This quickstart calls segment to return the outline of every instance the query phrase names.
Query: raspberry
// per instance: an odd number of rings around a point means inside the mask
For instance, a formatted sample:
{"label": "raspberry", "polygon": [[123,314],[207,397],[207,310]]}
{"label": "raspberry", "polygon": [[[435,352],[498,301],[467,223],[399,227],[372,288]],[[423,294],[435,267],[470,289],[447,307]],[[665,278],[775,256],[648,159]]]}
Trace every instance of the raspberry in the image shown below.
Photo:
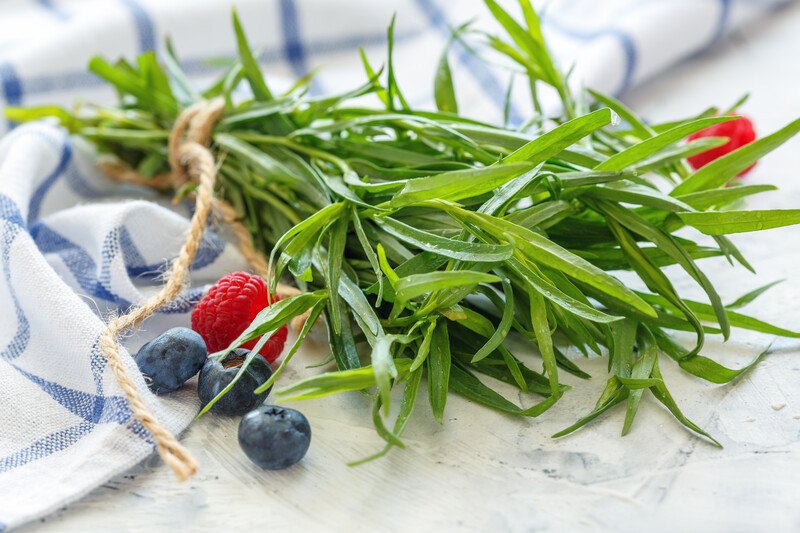
{"label": "raspberry", "polygon": [[[729,141],[725,144],[695,155],[688,158],[688,162],[696,170],[725,155],[741,147],[754,141],[756,137],[752,122],[747,118],[743,116],[736,119],[714,125],[699,131],[689,136],[686,140],[693,140],[706,137],[728,137]],[[753,168],[755,163],[738,174],[742,176]]]}
{"label": "raspberry", "polygon": [[[278,296],[270,296],[266,285],[261,277],[242,272],[236,272],[227,275],[219,280],[199,302],[192,313],[191,318],[192,328],[203,337],[210,352],[220,351],[228,347],[250,324],[257,314],[269,305],[279,300]],[[285,325],[275,333],[259,352],[268,362],[273,363],[282,352],[287,338],[288,331]],[[251,350],[260,339],[255,339],[241,346]]]}

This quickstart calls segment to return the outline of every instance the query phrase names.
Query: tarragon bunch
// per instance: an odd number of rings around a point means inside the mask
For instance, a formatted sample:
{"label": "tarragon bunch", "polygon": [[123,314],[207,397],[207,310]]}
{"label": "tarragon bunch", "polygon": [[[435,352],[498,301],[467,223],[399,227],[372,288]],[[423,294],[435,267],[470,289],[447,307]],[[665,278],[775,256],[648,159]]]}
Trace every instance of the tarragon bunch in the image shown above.
{"label": "tarragon bunch", "polygon": [[[683,415],[669,392],[659,367],[666,362],[713,383],[727,383],[751,368],[761,357],[738,371],[700,355],[706,335],[730,336],[732,326],[797,339],[799,334],[736,312],[765,289],[760,289],[727,306],[696,261],[718,255],[753,270],[727,235],[800,223],[800,210],[727,210],[747,196],[776,189],[772,186],[736,184],[737,174],[799,132],[800,120],[692,172],[683,159],[726,142],[716,137],[683,142],[692,133],[734,117],[714,108],[687,119],[648,125],[618,101],[592,91],[573,93],[549,54],[536,14],[527,0],[520,0],[521,22],[491,0],[485,2],[506,33],[492,36],[462,26],[453,35],[484,56],[499,54],[526,80],[536,112],[528,123],[516,130],[459,115],[446,49],[433,82],[438,110],[411,109],[396,81],[392,63],[393,23],[388,32],[388,58],[383,68],[375,68],[361,52],[367,82],[346,93],[320,97],[308,96],[309,76],[279,96],[269,88],[234,13],[239,55],[215,84],[201,92],[189,83],[168,42],[160,63],[151,51],[132,62],[92,58],[89,68],[119,91],[118,107],[82,106],[73,112],[53,107],[6,110],[15,121],[55,115],[66,128],[149,177],[168,172],[166,140],[177,114],[197,100],[224,97],[227,108],[214,133],[212,147],[220,157],[218,195],[236,207],[256,246],[269,256],[274,282],[288,275],[306,292],[266,308],[230,347],[261,337],[263,342],[294,317],[310,311],[309,319],[265,390],[284,369],[315,322],[323,316],[335,369],[279,389],[283,397],[314,398],[345,391],[366,391],[374,399],[373,420],[387,447],[402,446],[401,435],[417,402],[420,382],[426,379],[428,402],[435,418],[442,422],[449,392],[505,413],[536,417],[554,405],[569,387],[559,383],[559,371],[589,378],[565,352],[607,355],[609,379],[594,409],[557,435],[574,431],[617,404],[626,403],[625,434],[630,428],[645,389],[690,430],[717,441]],[[687,300],[678,294],[665,268],[677,264],[705,293],[706,301]],[[542,399],[518,407],[491,387],[498,380]],[[526,366],[505,344],[511,334],[539,353],[541,365]],[[561,116],[543,116],[537,91],[554,90],[563,103]],[[614,271],[632,271],[642,283],[640,291],[617,279]],[[686,348],[672,337],[672,331],[694,332],[694,344]],[[390,412],[392,388],[404,388],[399,406]],[[682,230],[688,226],[710,237],[693,240]],[[236,98],[242,85],[249,88],[250,97]],[[191,194],[191,184],[174,193]]]}

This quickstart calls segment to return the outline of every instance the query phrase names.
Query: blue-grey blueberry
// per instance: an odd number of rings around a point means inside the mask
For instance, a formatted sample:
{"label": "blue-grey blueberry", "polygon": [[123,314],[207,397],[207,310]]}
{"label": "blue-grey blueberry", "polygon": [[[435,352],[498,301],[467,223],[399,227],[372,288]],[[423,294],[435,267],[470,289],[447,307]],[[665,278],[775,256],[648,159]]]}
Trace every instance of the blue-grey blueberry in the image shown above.
{"label": "blue-grey blueberry", "polygon": [[248,413],[241,419],[238,432],[238,438],[241,448],[251,461],[262,468],[273,470],[283,469],[292,466],[303,458],[309,448],[311,437],[311,428],[305,416],[298,411],[291,409],[273,405],[263,405]]}
{"label": "blue-grey blueberry", "polygon": [[[254,394],[254,390],[265,383],[272,376],[272,369],[268,362],[258,354],[251,362],[243,375],[230,390],[212,406],[211,411],[227,415],[243,415],[262,403],[268,395],[271,389],[259,394]],[[243,362],[251,351],[240,348],[233,351],[220,361],[208,359],[200,372],[198,387],[198,391],[201,402],[205,406],[219,394],[234,378],[240,369]]]}
{"label": "blue-grey blueberry", "polygon": [[134,358],[150,389],[157,394],[163,394],[177,390],[189,379],[200,371],[207,359],[208,354],[204,340],[199,334],[189,328],[177,327],[163,333],[141,347]]}

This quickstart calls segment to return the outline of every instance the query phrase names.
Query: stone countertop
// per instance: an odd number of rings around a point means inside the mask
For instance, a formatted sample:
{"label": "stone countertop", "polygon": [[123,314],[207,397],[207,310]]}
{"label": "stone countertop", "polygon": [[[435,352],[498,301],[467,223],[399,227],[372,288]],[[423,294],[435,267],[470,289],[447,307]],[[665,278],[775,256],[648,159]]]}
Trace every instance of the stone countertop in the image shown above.
{"label": "stone countertop", "polygon": [[[540,419],[519,419],[501,415],[453,396],[449,400],[444,427],[434,423],[422,398],[406,434],[407,450],[395,450],[385,458],[354,469],[345,464],[379,450],[382,442],[372,429],[368,402],[356,393],[296,405],[310,418],[314,433],[311,449],[301,465],[284,472],[263,472],[252,466],[237,446],[237,421],[208,415],[192,426],[182,438],[202,466],[197,477],[179,484],[156,458],[113,480],[66,509],[18,530],[26,532],[241,530],[255,526],[286,530],[399,531],[440,529],[474,531],[800,531],[800,341],[777,340],[773,354],[737,384],[717,387],[686,375],[664,360],[663,370],[674,397],[686,415],[708,430],[726,446],[722,451],[687,433],[652,397],[645,399],[630,435],[620,438],[624,409],[618,409],[570,437],[555,440],[548,437],[591,409],[605,382],[605,360],[578,361],[595,378],[570,392]],[[683,116],[712,104],[729,105],[748,89],[753,96],[742,110],[753,118],[762,134],[773,131],[800,115],[800,6],[795,5],[758,25],[733,35],[709,52],[682,65],[625,96],[630,105],[652,120]],[[705,267],[727,301],[770,280],[788,279],[746,311],[788,327],[800,328],[800,237],[796,228],[773,230],[760,235],[733,236],[760,273],[757,277],[714,260],[705,262]],[[781,192],[756,197],[750,205],[766,207],[800,207],[800,139],[795,139],[757,165],[747,182],[780,184]],[[740,365],[763,349],[773,339],[736,330],[729,344],[711,340],[705,353],[730,366]],[[295,361],[312,364],[325,354],[308,345]],[[695,290],[689,283],[677,284],[689,294]]]}

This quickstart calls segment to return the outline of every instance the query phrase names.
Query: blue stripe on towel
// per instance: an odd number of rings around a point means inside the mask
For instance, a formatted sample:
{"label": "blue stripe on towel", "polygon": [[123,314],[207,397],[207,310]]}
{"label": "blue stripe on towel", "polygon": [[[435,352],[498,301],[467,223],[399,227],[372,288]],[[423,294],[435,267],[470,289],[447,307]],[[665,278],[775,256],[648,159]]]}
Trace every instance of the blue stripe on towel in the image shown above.
{"label": "blue stripe on towel", "polygon": [[[300,25],[300,20],[298,13],[297,4],[295,0],[279,0],[281,22],[284,44],[283,48],[285,57],[295,76],[301,78],[309,73],[309,69],[307,59],[307,50],[301,36]],[[312,80],[310,87],[310,94],[315,95],[322,94],[324,91],[317,77]]]}
{"label": "blue stripe on towel", "polygon": [[713,35],[709,42],[708,46],[711,46],[719,41],[724,34],[730,21],[730,15],[732,3],[732,0],[720,0],[720,12],[715,30]]}
{"label": "blue stripe on towel", "polygon": [[[120,227],[113,230],[105,237],[101,252],[101,262],[99,266],[88,252],[45,224],[37,223],[30,228],[30,234],[42,254],[56,254],[70,272],[82,290],[93,298],[99,298],[122,308],[130,307],[133,303],[111,291],[111,264],[121,252],[129,276],[134,277],[141,276],[153,278],[162,275],[169,263],[155,264],[145,264],[134,244],[126,228]],[[191,269],[203,268],[214,262],[223,251],[224,241],[217,234],[209,233],[204,238]],[[190,312],[193,306],[203,296],[203,289],[190,289],[184,296],[161,309],[159,313],[170,314],[181,314]]]}
{"label": "blue stripe on towel", "polygon": [[[0,359],[11,361],[18,358],[26,349],[30,340],[31,331],[30,324],[22,309],[20,302],[11,280],[10,260],[11,246],[16,236],[23,232],[25,225],[17,205],[7,196],[0,194],[0,221],[4,221],[10,226],[0,233],[0,259],[3,269],[3,275],[14,306],[17,323],[17,330],[7,345],[0,352]],[[3,318],[8,321],[8,316]]]}
{"label": "blue stripe on towel", "polygon": [[[95,262],[87,251],[44,224],[38,223],[31,227],[31,236],[42,254],[57,254],[63,263],[72,274],[80,287],[90,296],[114,303],[120,307],[129,307],[132,303],[107,289],[110,285],[110,279],[103,283],[102,271],[111,268],[109,264],[101,267],[100,274]],[[113,259],[109,257],[108,262]]]}
{"label": "blue stripe on towel", "polygon": [[[85,88],[105,87],[108,83],[93,74],[83,71],[77,71],[42,75],[25,79],[24,92],[27,95],[41,94]],[[306,56],[315,55],[328,55],[352,49],[361,46],[377,46],[385,43],[386,38],[385,33],[376,33],[344,36],[333,39],[306,41],[304,48]],[[208,64],[207,58],[191,58],[181,61],[182,65],[187,74],[194,75],[211,74],[219,72],[222,68]],[[279,49],[267,49],[258,56],[260,64],[274,64],[285,58],[285,50]],[[400,42],[408,40],[420,34],[417,30],[395,34],[395,41]],[[234,55],[230,53],[221,53],[216,56],[220,59],[234,59]],[[2,79],[2,63],[0,63],[0,82]]]}
{"label": "blue stripe on towel", "polygon": [[39,186],[34,192],[30,200],[28,214],[28,223],[29,225],[39,217],[43,201],[47,193],[62,175],[72,159],[73,150],[69,141],[66,137],[63,143],[59,160],[55,168]]}
{"label": "blue stripe on towel", "polygon": [[81,422],[80,424],[63,430],[52,433],[26,447],[0,459],[0,473],[14,469],[47,456],[64,450],[72,446],[91,432],[95,425],[88,422]]}
{"label": "blue stripe on towel", "polygon": [[[119,227],[119,245],[121,249],[128,274],[132,277],[150,279],[159,278],[170,268],[169,261],[157,264],[147,263],[135,244],[131,235],[127,228]],[[220,236],[215,233],[209,231],[204,233],[201,243],[191,267],[192,270],[204,268],[212,264],[217,260],[224,250],[226,243]]]}
{"label": "blue stripe on towel", "polygon": [[94,394],[70,388],[55,382],[37,376],[14,365],[17,371],[37,386],[50,397],[72,413],[88,422],[95,424],[111,422],[120,423],[126,423],[132,414],[125,400],[120,397],[107,397],[100,394]]}
{"label": "blue stripe on towel", "polygon": [[303,43],[300,37],[299,25],[297,7],[294,0],[279,0],[281,27],[283,33],[285,57],[297,76],[303,77],[308,71],[306,65],[306,54]]}
{"label": "blue stripe on towel", "polygon": [[[0,87],[2,90],[2,94],[7,106],[18,106],[22,103],[23,93],[23,87],[22,82],[16,70],[12,64],[8,62],[0,62]],[[13,129],[17,125],[15,121],[7,120],[8,129]]]}
{"label": "blue stripe on towel", "polygon": [[54,16],[57,20],[65,21],[70,19],[70,13],[61,7],[56,5],[52,0],[37,0],[38,4],[44,9]]}
{"label": "blue stripe on towel", "polygon": [[137,0],[120,0],[133,17],[136,26],[138,38],[138,44],[139,52],[143,52],[156,49],[156,42],[154,24],[149,14]]}
{"label": "blue stripe on towel", "polygon": [[10,233],[19,229],[24,229],[26,226],[25,222],[17,205],[7,196],[3,194],[0,194],[0,221],[6,221],[10,223],[14,229],[7,233]]}

